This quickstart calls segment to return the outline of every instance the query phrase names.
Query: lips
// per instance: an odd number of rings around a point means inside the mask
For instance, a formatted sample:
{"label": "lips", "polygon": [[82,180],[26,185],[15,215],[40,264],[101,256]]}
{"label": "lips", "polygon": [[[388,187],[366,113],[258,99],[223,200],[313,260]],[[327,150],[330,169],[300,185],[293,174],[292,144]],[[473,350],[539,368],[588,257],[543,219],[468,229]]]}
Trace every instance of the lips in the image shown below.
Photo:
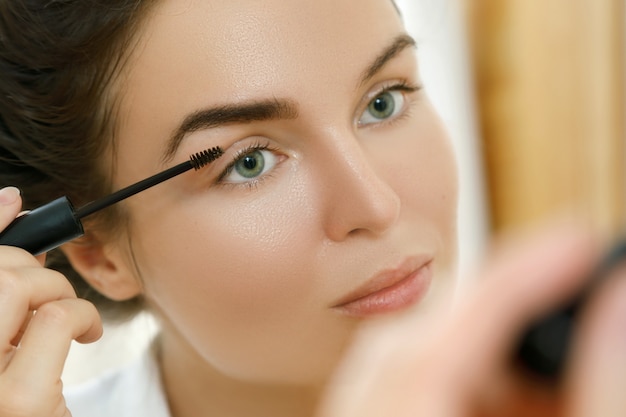
{"label": "lips", "polygon": [[404,261],[396,268],[385,270],[371,278],[365,284],[341,299],[332,307],[341,313],[353,317],[365,317],[403,310],[419,302],[427,292],[432,278],[432,258],[412,257]]}

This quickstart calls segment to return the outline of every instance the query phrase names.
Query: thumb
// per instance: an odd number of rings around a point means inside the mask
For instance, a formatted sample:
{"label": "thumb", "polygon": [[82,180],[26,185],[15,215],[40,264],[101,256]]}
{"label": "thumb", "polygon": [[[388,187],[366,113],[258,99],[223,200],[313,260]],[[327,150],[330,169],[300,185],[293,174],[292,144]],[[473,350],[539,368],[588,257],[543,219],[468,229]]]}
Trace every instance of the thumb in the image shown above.
{"label": "thumb", "polygon": [[[13,221],[19,216],[22,205],[22,201],[19,189],[15,187],[10,186],[0,189],[0,233]],[[44,266],[46,256],[44,253],[36,257],[40,264]]]}
{"label": "thumb", "polygon": [[21,209],[21,202],[20,191],[15,187],[7,187],[0,189],[0,230],[2,230],[12,222],[17,216]]}

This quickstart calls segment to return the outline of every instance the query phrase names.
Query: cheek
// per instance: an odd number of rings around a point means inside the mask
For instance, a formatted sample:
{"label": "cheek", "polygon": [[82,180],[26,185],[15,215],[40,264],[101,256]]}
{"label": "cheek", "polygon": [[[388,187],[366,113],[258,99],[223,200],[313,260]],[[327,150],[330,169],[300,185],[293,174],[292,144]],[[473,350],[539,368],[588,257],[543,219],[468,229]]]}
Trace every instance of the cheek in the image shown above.
{"label": "cheek", "polygon": [[[162,293],[161,288],[180,287],[204,292],[203,298],[215,306],[235,312],[240,308],[247,311],[259,304],[279,310],[291,302],[290,298],[308,290],[307,281],[298,279],[300,267],[294,260],[303,261],[302,253],[307,253],[307,239],[303,237],[311,233],[312,224],[306,220],[306,197],[297,191],[299,187],[295,184],[288,184],[292,192],[249,192],[243,197],[235,197],[239,192],[211,193],[195,196],[176,208],[162,210],[176,215],[161,215],[159,219],[146,220],[144,229],[136,234],[143,237],[139,246],[151,263],[144,263],[143,273],[149,277],[148,282],[154,293]],[[149,228],[150,224],[159,224],[158,229]],[[169,236],[167,242],[162,236]]]}
{"label": "cheek", "polygon": [[458,196],[458,178],[456,162],[451,144],[443,126],[433,110],[429,108],[431,117],[418,120],[420,126],[418,130],[419,134],[411,156],[408,152],[404,158],[404,166],[411,167],[415,170],[417,177],[412,180],[413,190],[407,190],[411,202],[418,205],[419,209],[431,215],[436,219],[441,228],[446,229],[445,225],[455,225],[455,220]]}
{"label": "cheek", "polygon": [[[134,221],[135,236],[140,237],[133,243],[145,285],[145,295],[160,316],[172,324],[205,360],[226,373],[246,378],[293,375],[295,367],[301,367],[303,362],[292,352],[304,352],[310,356],[322,351],[335,352],[346,333],[327,321],[318,312],[326,308],[328,285],[322,278],[326,275],[316,262],[315,239],[309,237],[319,233],[303,180],[294,175],[284,175],[285,182],[269,180],[263,187],[275,187],[279,189],[265,192],[215,192],[195,196],[172,207],[159,207],[158,213]],[[338,333],[332,338],[334,346],[322,346],[329,343],[318,337],[325,330],[326,334]],[[305,333],[301,323],[308,323]],[[255,346],[253,356],[249,346]]]}
{"label": "cheek", "polygon": [[405,213],[427,219],[440,232],[446,235],[451,235],[455,233],[458,192],[458,179],[456,162],[450,140],[438,116],[429,103],[424,102],[416,111],[413,122],[398,130],[396,136],[370,152],[376,154],[380,172],[384,172],[385,177],[400,197]]}
{"label": "cheek", "polygon": [[437,253],[437,264],[444,269],[453,269],[456,260],[458,188],[457,165],[449,137],[436,113],[428,103],[424,103],[414,118],[414,122],[398,130],[393,142],[388,142],[375,151],[379,170],[400,198],[402,206],[400,222],[408,228],[418,225],[420,234],[431,236],[431,240],[436,243]]}

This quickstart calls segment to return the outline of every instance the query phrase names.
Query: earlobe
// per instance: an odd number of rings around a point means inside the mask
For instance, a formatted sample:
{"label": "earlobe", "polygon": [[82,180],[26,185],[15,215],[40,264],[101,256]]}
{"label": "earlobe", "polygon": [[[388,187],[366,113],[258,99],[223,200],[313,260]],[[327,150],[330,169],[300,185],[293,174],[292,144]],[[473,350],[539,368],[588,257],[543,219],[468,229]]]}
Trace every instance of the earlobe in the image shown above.
{"label": "earlobe", "polygon": [[112,244],[105,244],[96,235],[88,234],[78,239],[60,247],[75,270],[96,290],[110,299],[121,301],[129,299],[141,294],[142,288],[140,281],[135,275],[124,254],[119,246]]}

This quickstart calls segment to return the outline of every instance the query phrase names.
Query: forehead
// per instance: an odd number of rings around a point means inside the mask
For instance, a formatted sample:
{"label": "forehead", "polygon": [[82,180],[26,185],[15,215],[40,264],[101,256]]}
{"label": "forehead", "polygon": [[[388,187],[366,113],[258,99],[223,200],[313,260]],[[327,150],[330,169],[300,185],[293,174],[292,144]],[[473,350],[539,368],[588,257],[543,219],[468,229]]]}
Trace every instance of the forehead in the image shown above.
{"label": "forehead", "polygon": [[400,18],[392,2],[384,0],[164,0],[156,4],[144,21],[138,35],[138,43],[126,65],[119,113],[122,144],[147,136],[154,140],[164,140],[188,113],[211,105],[282,96],[305,101],[315,96],[321,88],[338,88],[352,91],[365,66],[403,30]]}
{"label": "forehead", "polygon": [[[329,64],[340,61],[344,65],[362,65],[355,56],[358,51],[375,51],[388,42],[399,31],[400,21],[392,3],[387,0],[214,0],[164,0],[156,6],[143,27],[140,46],[135,55],[133,73],[138,76],[133,80],[139,88],[142,80],[148,81],[151,74],[172,79],[184,76],[191,82],[200,78],[192,76],[200,71],[203,75],[219,77],[222,86],[226,82],[236,87],[256,87],[267,84],[272,75],[279,76],[290,71],[320,71],[312,64]],[[335,75],[341,68],[334,68]]]}

